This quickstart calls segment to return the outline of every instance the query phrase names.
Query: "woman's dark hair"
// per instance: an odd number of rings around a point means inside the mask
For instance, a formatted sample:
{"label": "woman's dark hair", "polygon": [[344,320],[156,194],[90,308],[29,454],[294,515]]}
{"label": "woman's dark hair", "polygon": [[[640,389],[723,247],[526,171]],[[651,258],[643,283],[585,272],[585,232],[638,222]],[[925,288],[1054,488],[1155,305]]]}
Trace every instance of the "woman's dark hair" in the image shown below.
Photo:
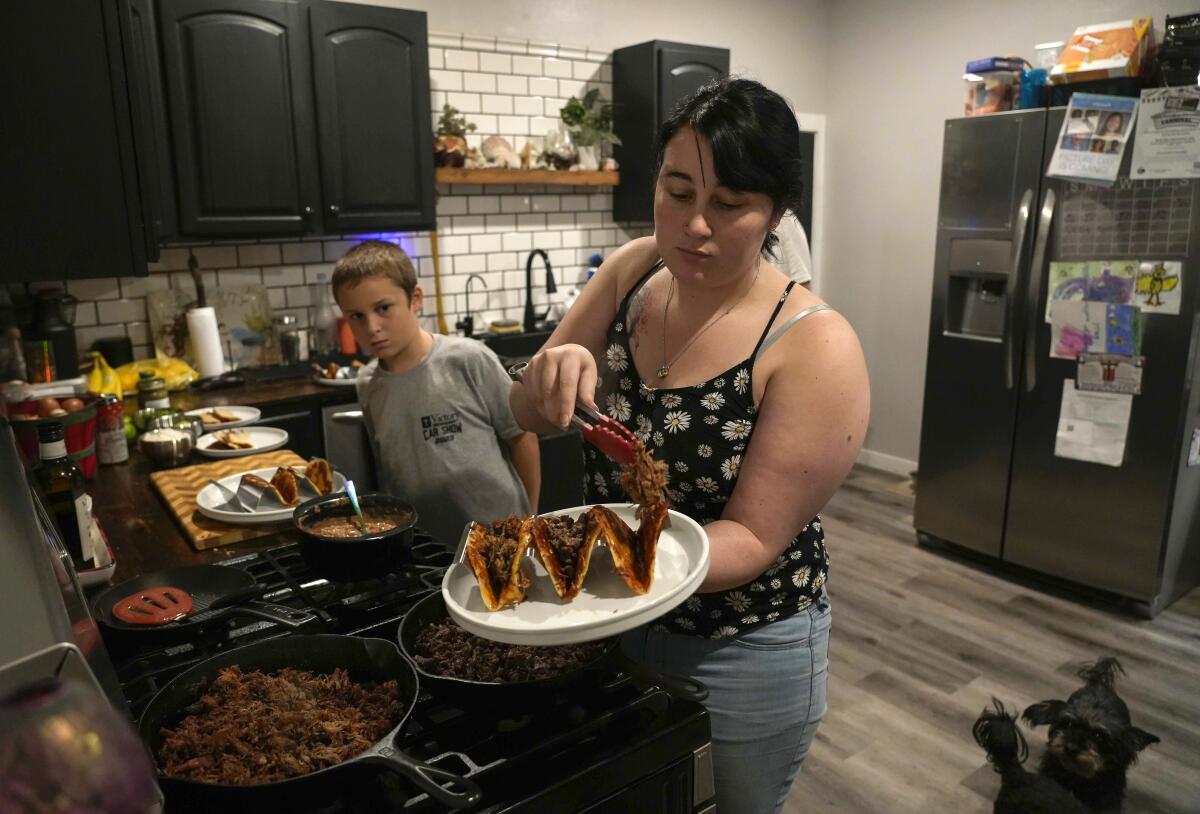
{"label": "woman's dark hair", "polygon": [[[660,129],[656,148],[655,179],[659,173],[667,143],[685,126],[711,142],[715,174],[719,183],[733,190],[766,194],[771,199],[775,213],[787,210],[799,211],[802,198],[802,160],[798,125],[791,107],[781,96],[754,80],[727,77],[707,83],[678,104]],[[770,256],[779,238],[769,231],[761,249]]]}
{"label": "woman's dark hair", "polygon": [[1121,126],[1120,129],[1124,129],[1124,114],[1118,111],[1109,113],[1101,127],[1101,133],[1108,133],[1107,129],[1110,123],[1115,119],[1119,121]]}

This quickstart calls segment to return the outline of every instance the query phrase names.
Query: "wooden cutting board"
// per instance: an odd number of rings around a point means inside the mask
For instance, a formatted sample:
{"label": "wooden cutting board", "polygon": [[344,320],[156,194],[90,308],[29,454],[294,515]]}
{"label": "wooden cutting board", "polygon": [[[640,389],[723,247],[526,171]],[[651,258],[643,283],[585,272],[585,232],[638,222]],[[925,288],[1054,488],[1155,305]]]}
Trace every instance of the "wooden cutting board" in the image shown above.
{"label": "wooden cutting board", "polygon": [[229,524],[201,515],[196,504],[196,496],[210,481],[252,470],[284,465],[303,466],[308,462],[290,450],[278,450],[186,467],[154,472],[150,475],[152,483],[193,546],[197,551],[275,535],[291,527],[291,519],[276,524],[244,525]]}

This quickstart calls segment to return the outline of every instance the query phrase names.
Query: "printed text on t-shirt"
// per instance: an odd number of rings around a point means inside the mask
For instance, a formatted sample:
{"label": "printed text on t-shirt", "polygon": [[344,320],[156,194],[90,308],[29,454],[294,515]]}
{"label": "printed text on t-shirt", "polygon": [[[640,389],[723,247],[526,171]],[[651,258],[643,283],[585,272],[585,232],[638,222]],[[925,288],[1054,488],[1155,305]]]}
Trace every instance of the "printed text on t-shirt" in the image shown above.
{"label": "printed text on t-shirt", "polygon": [[446,443],[453,440],[455,436],[462,433],[462,423],[457,412],[437,414],[420,417],[424,440],[431,441],[436,444]]}

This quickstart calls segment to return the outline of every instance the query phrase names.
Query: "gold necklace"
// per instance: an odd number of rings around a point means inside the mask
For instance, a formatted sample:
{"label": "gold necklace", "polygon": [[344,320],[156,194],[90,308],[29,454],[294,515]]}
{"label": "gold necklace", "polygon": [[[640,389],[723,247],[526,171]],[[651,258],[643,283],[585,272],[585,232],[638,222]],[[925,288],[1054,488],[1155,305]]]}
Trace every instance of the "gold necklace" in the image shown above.
{"label": "gold necklace", "polygon": [[663,362],[656,372],[659,379],[665,379],[673,366],[699,337],[733,310],[745,299],[756,284],[761,268],[760,262],[751,284],[738,300],[716,318],[712,320],[691,338],[678,352],[673,359],[667,361],[667,317],[669,306],[674,294],[675,280],[672,274],[669,293],[664,309],[663,330]]}

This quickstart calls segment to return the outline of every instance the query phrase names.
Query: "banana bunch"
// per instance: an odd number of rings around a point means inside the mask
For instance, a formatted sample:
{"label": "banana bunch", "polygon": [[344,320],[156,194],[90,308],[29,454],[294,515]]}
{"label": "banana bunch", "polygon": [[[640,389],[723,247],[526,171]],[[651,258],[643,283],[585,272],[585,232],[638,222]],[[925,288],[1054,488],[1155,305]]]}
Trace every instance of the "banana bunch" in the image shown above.
{"label": "banana bunch", "polygon": [[87,378],[88,390],[94,393],[109,393],[114,394],[119,398],[123,398],[125,389],[120,378],[115,370],[109,365],[100,352],[94,351],[90,353],[93,360],[93,367]]}

